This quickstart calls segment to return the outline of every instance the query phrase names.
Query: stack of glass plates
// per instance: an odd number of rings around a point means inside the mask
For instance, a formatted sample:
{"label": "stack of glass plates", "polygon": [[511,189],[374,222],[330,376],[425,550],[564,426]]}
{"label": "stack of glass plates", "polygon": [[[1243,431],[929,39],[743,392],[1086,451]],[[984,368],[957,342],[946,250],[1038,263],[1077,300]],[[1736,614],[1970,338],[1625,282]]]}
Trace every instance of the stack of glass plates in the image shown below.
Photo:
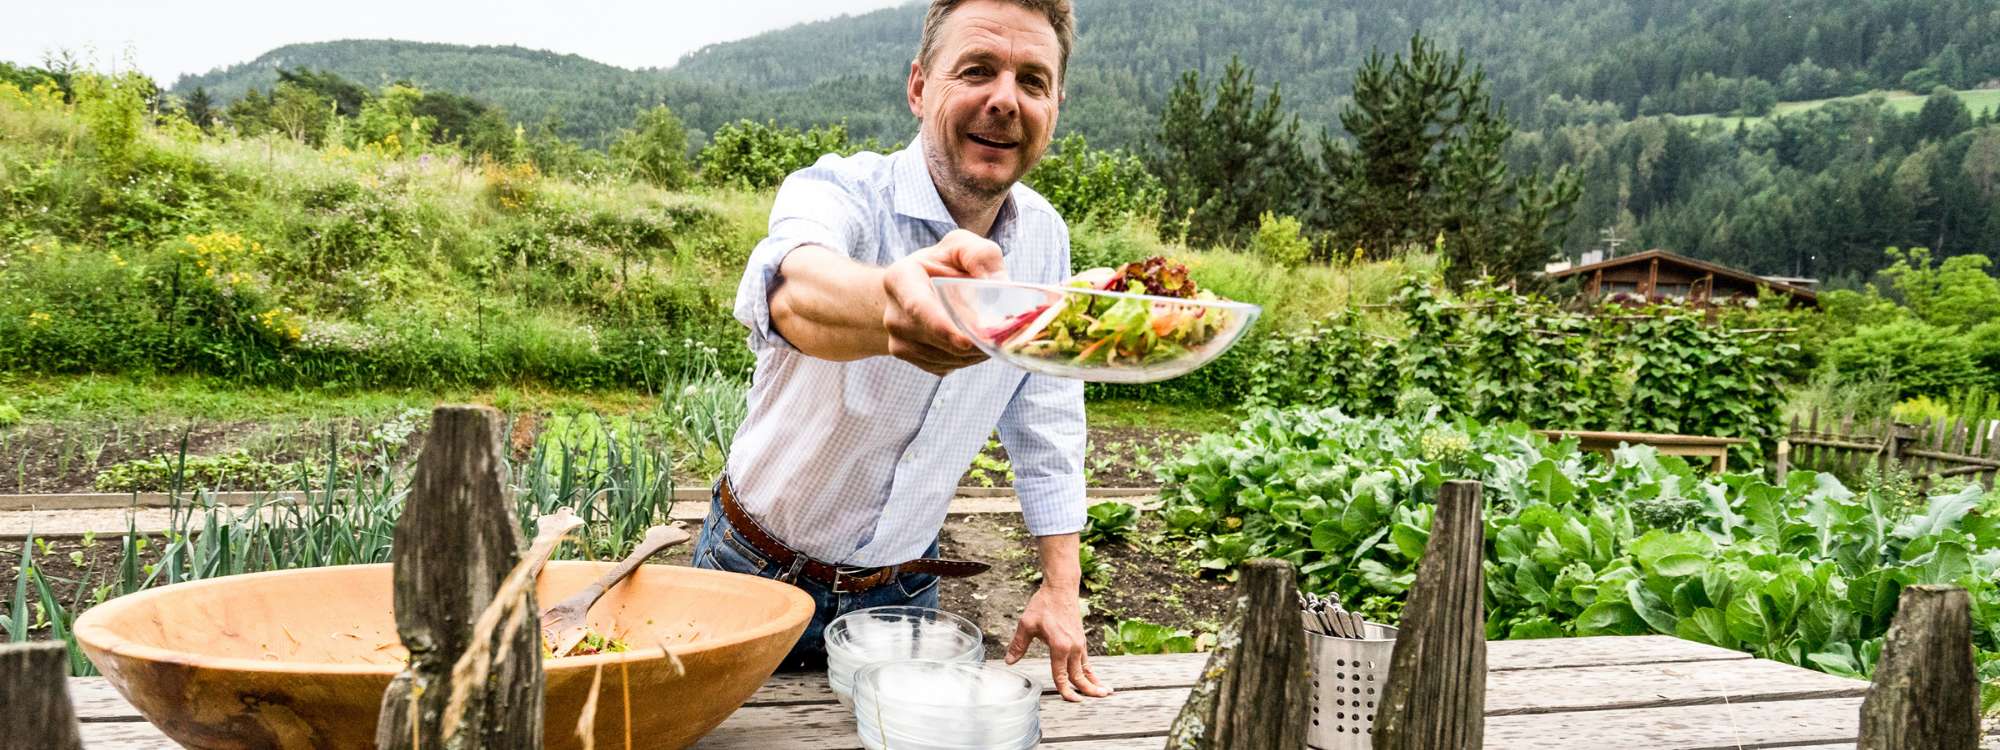
{"label": "stack of glass plates", "polygon": [[1023,673],[995,664],[909,660],[878,662],[862,668],[854,677],[853,707],[862,744],[870,750],[1024,750],[1038,743],[1042,732],[1039,722],[1040,687]]}
{"label": "stack of glass plates", "polygon": [[967,619],[941,610],[921,607],[891,606],[857,610],[835,619],[824,632],[830,686],[844,706],[853,706],[851,697],[854,675],[860,668],[876,662],[919,659],[952,662],[981,663],[984,652],[981,630]]}

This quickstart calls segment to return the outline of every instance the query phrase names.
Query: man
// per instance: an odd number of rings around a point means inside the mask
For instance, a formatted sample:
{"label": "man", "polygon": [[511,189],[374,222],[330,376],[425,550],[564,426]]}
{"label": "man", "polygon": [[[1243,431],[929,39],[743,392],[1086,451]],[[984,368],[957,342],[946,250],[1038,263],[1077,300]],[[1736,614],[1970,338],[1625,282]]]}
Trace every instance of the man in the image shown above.
{"label": "man", "polygon": [[1020,659],[1034,639],[1048,644],[1053,682],[1067,700],[1110,694],[1087,663],[1080,602],[1079,533],[1084,524],[1082,461],[1085,435],[1082,385],[990,362],[952,325],[929,281],[933,277],[1001,277],[1055,284],[1069,275],[1068,228],[1045,200],[1018,182],[1044,154],[1056,123],[1074,26],[1070,0],[933,0],[905,88],[920,134],[896,155],[829,156],[786,179],[773,206],[767,236],[753,252],[737,295],[736,316],[748,326],[757,362],[748,408],[695,553],[695,565],[783,579],[813,594],[818,611],[785,663],[792,670],[824,664],[823,627],[856,608],[897,604],[936,606],[938,577],[981,573],[984,564],[935,559],[938,535],[957,481],[997,426],[1012,462],[1026,527],[1037,540],[1044,581],[1027,603],[1006,653],[1008,664]]}

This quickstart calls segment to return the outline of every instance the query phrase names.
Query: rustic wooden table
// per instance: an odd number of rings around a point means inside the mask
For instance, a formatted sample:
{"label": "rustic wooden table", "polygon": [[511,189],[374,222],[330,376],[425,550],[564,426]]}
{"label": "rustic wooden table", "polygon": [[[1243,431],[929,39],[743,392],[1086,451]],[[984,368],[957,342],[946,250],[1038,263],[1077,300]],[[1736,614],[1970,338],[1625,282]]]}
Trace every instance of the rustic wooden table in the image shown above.
{"label": "rustic wooden table", "polygon": [[1565,430],[1536,430],[1552,440],[1559,440],[1565,437],[1578,437],[1580,450],[1607,453],[1623,444],[1630,445],[1644,444],[1653,446],[1660,454],[1699,458],[1709,463],[1716,474],[1726,471],[1728,447],[1746,443],[1745,439],[1671,434]]}
{"label": "rustic wooden table", "polygon": [[[1486,746],[1511,750],[1717,748],[1854,748],[1859,711],[1867,684],[1670,637],[1648,636],[1492,642],[1489,649]],[[1046,745],[1067,750],[1118,750],[1162,747],[1164,732],[1183,702],[1207,656],[1193,655],[1103,657],[1093,660],[1097,673],[1119,690],[1112,698],[1072,704],[1046,693],[1041,707]],[[714,750],[797,748],[847,750],[859,747],[852,716],[839,707],[821,675],[779,675],[696,747]],[[102,678],[76,678],[69,681],[87,748],[124,750],[178,747],[146,723]],[[1047,682],[1046,662],[1023,663],[1021,669]]]}

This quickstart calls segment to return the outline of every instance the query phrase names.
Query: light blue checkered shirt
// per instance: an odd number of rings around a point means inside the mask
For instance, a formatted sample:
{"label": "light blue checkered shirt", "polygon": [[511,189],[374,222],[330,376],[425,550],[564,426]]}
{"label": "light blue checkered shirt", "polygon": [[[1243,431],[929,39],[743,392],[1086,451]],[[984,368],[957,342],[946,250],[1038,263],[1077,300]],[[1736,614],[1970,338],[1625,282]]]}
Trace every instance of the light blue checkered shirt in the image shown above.
{"label": "light blue checkered shirt", "polygon": [[[885,355],[844,363],[805,356],[780,336],[771,323],[769,294],[781,280],[779,266],[790,251],[806,244],[821,246],[880,267],[933,244],[957,226],[928,175],[919,140],[897,153],[823,157],[814,165],[790,175],[779,191],[770,215],[768,236],[753,250],[737,292],[734,315],[750,329],[749,344],[757,359],[746,415],[730,451],[727,473],[745,510],[792,548],[828,563],[872,567],[899,563],[921,556],[940,530],[958,482],[997,426],[1011,462],[1026,528],[1036,536],[1075,533],[1085,524],[1082,458],[1086,439],[1082,385],[989,361],[940,377]],[[1015,185],[989,235],[1001,248],[1010,279],[1057,284],[1070,274],[1069,230],[1051,205],[1028,187]]]}

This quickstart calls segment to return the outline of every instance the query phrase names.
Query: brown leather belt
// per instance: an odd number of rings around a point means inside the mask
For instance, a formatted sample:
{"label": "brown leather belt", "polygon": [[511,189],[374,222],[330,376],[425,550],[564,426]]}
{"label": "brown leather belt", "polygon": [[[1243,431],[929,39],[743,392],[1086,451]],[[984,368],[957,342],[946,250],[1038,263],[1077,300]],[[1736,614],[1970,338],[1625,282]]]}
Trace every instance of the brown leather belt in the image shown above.
{"label": "brown leather belt", "polygon": [[991,566],[982,562],[927,558],[921,558],[891,566],[872,568],[857,568],[826,563],[793,551],[763,529],[741,507],[734,498],[730,482],[724,476],[719,487],[720,504],[725,517],[740,538],[781,568],[790,569],[796,567],[799,573],[828,587],[836,593],[861,593],[894,581],[900,573],[926,573],[948,578],[968,577],[986,572]]}

